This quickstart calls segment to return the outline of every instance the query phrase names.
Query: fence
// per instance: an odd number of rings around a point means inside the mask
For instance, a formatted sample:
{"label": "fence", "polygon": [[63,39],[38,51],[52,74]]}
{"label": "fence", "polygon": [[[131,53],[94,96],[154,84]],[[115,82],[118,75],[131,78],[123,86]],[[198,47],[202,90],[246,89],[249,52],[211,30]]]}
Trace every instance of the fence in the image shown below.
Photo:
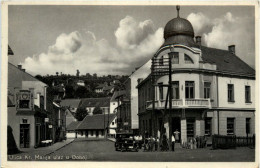
{"label": "fence", "polygon": [[212,148],[215,149],[231,149],[233,148],[246,146],[249,147],[255,147],[255,138],[254,134],[252,137],[243,137],[231,136],[217,135],[213,135],[212,138]]}

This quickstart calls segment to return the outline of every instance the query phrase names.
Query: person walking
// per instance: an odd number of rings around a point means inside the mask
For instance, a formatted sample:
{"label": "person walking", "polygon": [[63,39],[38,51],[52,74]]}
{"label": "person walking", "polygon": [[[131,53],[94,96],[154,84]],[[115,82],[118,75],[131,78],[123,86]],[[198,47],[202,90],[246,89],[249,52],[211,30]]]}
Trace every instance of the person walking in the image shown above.
{"label": "person walking", "polygon": [[173,134],[172,136],[172,151],[174,151],[175,143],[175,138]]}

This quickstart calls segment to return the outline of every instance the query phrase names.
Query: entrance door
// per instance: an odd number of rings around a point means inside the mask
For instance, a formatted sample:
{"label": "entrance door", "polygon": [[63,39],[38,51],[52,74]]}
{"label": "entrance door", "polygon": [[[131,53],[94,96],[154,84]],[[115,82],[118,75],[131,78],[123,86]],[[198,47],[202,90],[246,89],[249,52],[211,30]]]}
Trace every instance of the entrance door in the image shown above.
{"label": "entrance door", "polygon": [[40,143],[40,130],[41,128],[39,124],[37,124],[36,127],[36,145],[37,147]]}
{"label": "entrance door", "polygon": [[29,148],[29,143],[30,137],[29,133],[30,129],[28,128],[30,128],[30,124],[20,124],[20,147],[23,148]]}
{"label": "entrance door", "polygon": [[180,133],[181,129],[180,117],[173,117],[172,120],[172,130],[173,134],[175,137],[176,142],[180,142],[181,136],[181,131]]}

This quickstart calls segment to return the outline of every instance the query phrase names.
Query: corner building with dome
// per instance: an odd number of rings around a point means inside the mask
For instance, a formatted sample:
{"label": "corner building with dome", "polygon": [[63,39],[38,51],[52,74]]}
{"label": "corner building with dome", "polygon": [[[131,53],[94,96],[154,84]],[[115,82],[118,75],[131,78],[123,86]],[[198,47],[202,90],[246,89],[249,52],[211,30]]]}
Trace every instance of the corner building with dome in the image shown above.
{"label": "corner building with dome", "polygon": [[[194,31],[191,23],[186,19],[179,17],[179,8],[177,7],[178,13],[177,17],[169,21],[164,28],[164,37],[165,41],[158,51],[154,54],[153,59],[149,61],[137,70],[141,71],[146,68],[151,67],[148,74],[139,78],[136,88],[138,89],[138,122],[140,134],[145,135],[145,134],[160,137],[164,134],[169,138],[176,129],[180,132],[180,142],[184,143],[188,141],[190,137],[202,136],[206,136],[210,137],[215,134],[222,135],[251,136],[255,133],[255,70],[236,56],[235,49],[235,45],[227,46],[227,50],[206,47],[201,45],[201,36],[194,36]],[[169,107],[170,101],[172,105]],[[169,70],[171,63],[171,70]],[[169,81],[171,75],[171,81]]]}

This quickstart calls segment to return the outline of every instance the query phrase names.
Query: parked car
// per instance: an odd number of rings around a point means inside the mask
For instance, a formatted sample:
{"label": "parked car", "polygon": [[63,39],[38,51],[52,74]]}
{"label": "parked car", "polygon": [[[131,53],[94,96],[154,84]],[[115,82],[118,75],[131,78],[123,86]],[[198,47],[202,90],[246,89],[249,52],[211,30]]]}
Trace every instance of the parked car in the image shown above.
{"label": "parked car", "polygon": [[134,139],[132,134],[126,134],[120,133],[122,134],[116,134],[115,150],[118,151],[138,151],[138,144]]}

